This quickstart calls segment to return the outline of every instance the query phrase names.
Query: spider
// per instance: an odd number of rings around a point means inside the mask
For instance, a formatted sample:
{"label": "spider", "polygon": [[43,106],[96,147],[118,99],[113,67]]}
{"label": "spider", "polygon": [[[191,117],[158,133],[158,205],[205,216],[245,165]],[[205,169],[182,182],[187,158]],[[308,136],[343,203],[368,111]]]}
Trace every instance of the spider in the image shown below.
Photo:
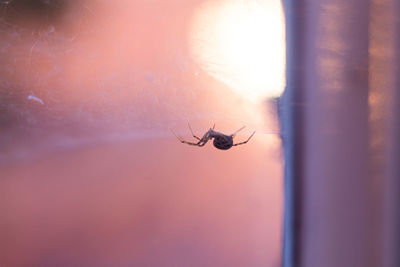
{"label": "spider", "polygon": [[245,128],[245,126],[242,127],[230,135],[226,135],[222,133],[218,132],[214,130],[215,126],[215,124],[204,134],[202,138],[197,137],[193,132],[191,127],[189,123],[188,125],[193,137],[200,141],[197,142],[197,143],[185,141],[181,137],[177,135],[170,129],[171,131],[177,138],[181,143],[184,143],[190,145],[197,146],[201,147],[205,145],[209,140],[214,139],[213,141],[213,145],[218,149],[223,150],[227,150],[234,146],[245,144],[250,140],[255,133],[255,130],[246,141],[234,144],[233,139],[238,132]]}

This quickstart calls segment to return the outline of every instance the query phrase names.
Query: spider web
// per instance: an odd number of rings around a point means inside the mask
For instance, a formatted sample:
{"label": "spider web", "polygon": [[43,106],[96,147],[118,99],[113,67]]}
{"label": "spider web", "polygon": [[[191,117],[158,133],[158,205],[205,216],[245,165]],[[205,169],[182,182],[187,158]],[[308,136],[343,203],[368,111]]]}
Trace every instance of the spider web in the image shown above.
{"label": "spider web", "polygon": [[[108,138],[113,140],[156,136],[172,136],[168,129],[172,128],[184,136],[190,134],[187,128],[188,121],[199,135],[216,122],[216,129],[228,133],[244,125],[248,126],[241,134],[248,134],[255,130],[260,134],[279,133],[276,109],[277,99],[265,99],[256,104],[245,99],[203,71],[193,60],[187,48],[185,33],[192,6],[159,3],[148,1],[137,2],[135,10],[127,12],[124,8],[129,2],[111,4],[106,1],[73,1],[51,0],[21,1],[0,1],[0,33],[2,37],[0,44],[0,107],[1,146],[11,149],[20,146],[28,146],[32,144],[70,146],[76,143]],[[219,64],[211,59],[209,64]]]}

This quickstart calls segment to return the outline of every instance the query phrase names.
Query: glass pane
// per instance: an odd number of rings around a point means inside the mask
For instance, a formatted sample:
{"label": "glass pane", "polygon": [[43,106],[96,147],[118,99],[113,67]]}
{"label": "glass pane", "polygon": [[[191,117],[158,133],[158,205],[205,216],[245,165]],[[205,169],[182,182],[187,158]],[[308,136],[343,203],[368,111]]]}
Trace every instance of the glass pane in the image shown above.
{"label": "glass pane", "polygon": [[[39,265],[221,266],[280,266],[282,226],[282,155],[276,106],[284,85],[284,30],[282,9],[280,1],[200,0],[150,0],[144,1],[64,0],[0,1],[0,128],[0,215],[0,265]],[[221,151],[212,144],[216,140],[233,138],[234,144],[247,142]],[[210,139],[202,139],[199,146],[182,143],[173,134],[188,142],[200,142],[191,134],[188,124],[200,139],[208,132]]]}

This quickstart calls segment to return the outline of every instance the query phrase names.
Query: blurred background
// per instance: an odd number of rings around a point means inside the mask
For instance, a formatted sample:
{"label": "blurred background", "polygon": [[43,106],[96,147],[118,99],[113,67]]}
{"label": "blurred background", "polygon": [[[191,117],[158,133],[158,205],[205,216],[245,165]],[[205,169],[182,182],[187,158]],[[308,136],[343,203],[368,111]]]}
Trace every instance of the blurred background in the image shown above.
{"label": "blurred background", "polygon": [[[398,162],[400,155],[399,87],[400,37],[399,2],[394,0],[282,0],[146,0],[130,1],[80,0],[0,0],[0,266],[268,266],[303,267],[398,267],[400,243],[400,168]],[[229,134],[246,125],[234,141],[245,141],[254,130],[256,135],[247,144],[224,151],[216,150],[211,143],[201,148],[182,144],[169,132],[170,128],[187,140],[193,140],[188,127],[189,122],[196,135],[203,135],[215,122],[217,131]]]}
{"label": "blurred background", "polygon": [[[279,266],[281,262],[283,203],[283,158],[277,108],[285,83],[285,26],[282,6],[279,0],[174,0],[168,1],[146,0],[131,1],[77,0],[0,0],[0,265],[11,266],[248,266]],[[254,130],[256,134],[247,144],[224,151],[216,150],[211,143],[201,148],[183,145],[170,132],[169,127],[186,139],[193,140],[187,125],[189,121],[196,135],[203,135],[215,122],[217,131],[229,134],[246,125],[236,138],[236,142],[245,141]]]}

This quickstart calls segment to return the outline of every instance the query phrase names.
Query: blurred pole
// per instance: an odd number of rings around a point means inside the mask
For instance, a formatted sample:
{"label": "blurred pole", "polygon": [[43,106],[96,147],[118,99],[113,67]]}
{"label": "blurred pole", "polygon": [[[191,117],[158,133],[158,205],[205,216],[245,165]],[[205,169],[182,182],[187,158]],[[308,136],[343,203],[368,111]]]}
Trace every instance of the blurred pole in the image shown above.
{"label": "blurred pole", "polygon": [[300,260],[301,252],[300,248],[301,244],[301,213],[302,207],[301,203],[302,197],[302,155],[303,125],[302,121],[303,107],[303,98],[305,70],[303,63],[305,60],[304,54],[306,37],[304,27],[306,1],[300,0],[297,1],[283,0],[286,23],[286,45],[287,49],[286,64],[286,77],[287,85],[285,91],[279,104],[279,115],[281,123],[285,160],[285,170],[284,188],[285,192],[284,201],[284,225],[283,246],[282,265],[285,267],[295,267]]}
{"label": "blurred pole", "polygon": [[368,168],[369,164],[369,109],[368,104],[369,82],[368,76],[369,2],[364,0],[309,1],[306,24],[307,42],[305,51],[306,59],[303,64],[306,68],[304,94],[304,125],[303,152],[301,156],[303,160],[303,188],[301,228],[301,257],[299,266],[316,267],[351,267],[355,266],[378,267],[376,253],[380,246],[375,243],[374,215],[373,184]]}
{"label": "blurred pole", "polygon": [[400,54],[398,49],[400,45],[400,23],[398,16],[400,9],[399,1],[385,0],[371,0],[370,15],[370,66],[369,71],[370,91],[369,95],[370,115],[370,167],[375,188],[380,188],[382,194],[375,194],[375,201],[381,201],[379,220],[375,220],[381,235],[379,239],[381,246],[381,258],[379,266],[388,267],[400,267],[399,244],[400,233],[399,229],[400,223],[399,217],[400,191],[400,168],[399,164],[400,152],[399,140],[400,134],[399,128],[400,122],[399,117],[400,111],[399,74]]}
{"label": "blurred pole", "polygon": [[[400,266],[400,184],[400,110],[400,69],[399,65],[400,61],[400,54],[397,50],[395,58],[397,62],[397,64],[394,69],[396,74],[395,86],[391,87],[392,97],[389,106],[390,107],[388,120],[390,121],[391,126],[385,136],[389,140],[390,144],[386,152],[387,162],[386,177],[384,200],[384,221],[383,225],[384,229],[384,241],[383,248],[384,254],[383,267],[396,267]],[[400,37],[396,41],[398,47],[400,47]],[[396,26],[400,26],[398,22]],[[396,10],[400,11],[400,8]]]}
{"label": "blurred pole", "polygon": [[306,1],[284,0],[287,30],[287,89],[284,95],[281,119],[285,150],[285,224],[283,262],[284,267],[304,266],[309,267],[385,266],[390,267],[399,266],[399,237],[400,169],[398,162],[400,155],[399,129],[400,99],[399,48],[400,44],[398,11],[400,7],[398,2],[390,0],[330,0]]}
{"label": "blurred pole", "polygon": [[[387,3],[386,9],[387,13],[385,17],[389,20],[385,26],[390,26],[390,32],[394,34],[391,40],[391,49],[389,52],[390,63],[391,63],[388,74],[391,76],[391,83],[388,89],[388,93],[389,97],[386,106],[388,110],[388,114],[386,121],[388,130],[385,137],[388,141],[388,148],[385,155],[387,159],[385,167],[387,171],[385,176],[386,180],[384,196],[384,235],[383,254],[384,258],[383,263],[383,267],[400,267],[400,176],[400,92],[400,21],[398,15],[400,11],[400,1],[389,1],[387,0],[383,3]],[[388,29],[382,29],[385,33]]]}

